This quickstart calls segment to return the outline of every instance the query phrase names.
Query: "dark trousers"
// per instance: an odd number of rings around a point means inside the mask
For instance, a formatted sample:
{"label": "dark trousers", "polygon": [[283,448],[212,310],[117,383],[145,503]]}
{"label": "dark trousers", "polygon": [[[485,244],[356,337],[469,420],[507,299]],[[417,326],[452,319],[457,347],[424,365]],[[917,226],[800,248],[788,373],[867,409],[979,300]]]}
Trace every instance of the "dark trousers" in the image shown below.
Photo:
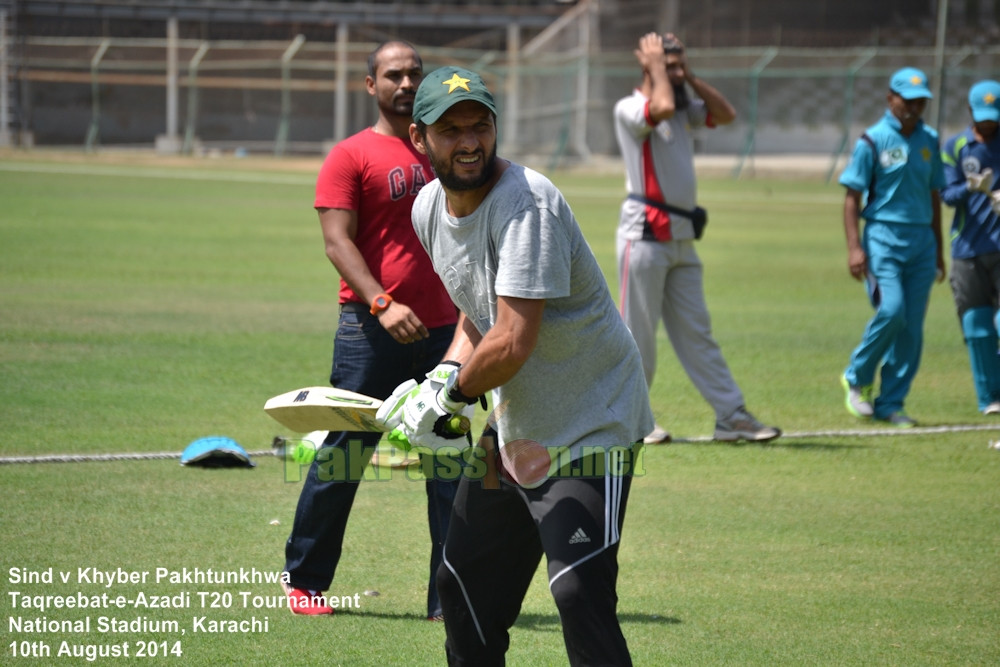
{"label": "dark trousers", "polygon": [[[617,552],[631,481],[631,470],[624,473],[609,460],[602,476],[582,477],[566,474],[550,479],[536,489],[525,489],[503,481],[500,490],[483,489],[480,481],[463,478],[458,488],[438,581],[447,632],[446,652],[449,665],[485,667],[504,664],[510,632],[543,553],[547,560],[549,587],[558,609],[570,665],[631,665],[629,651],[617,618]],[[594,454],[598,457],[614,458],[613,454]]]}
{"label": "dark trousers", "polygon": [[[287,541],[285,570],[289,572],[292,585],[299,588],[327,591],[330,587],[340,559],[347,522],[364,468],[383,434],[354,432],[330,432],[308,471],[299,499],[291,534]],[[425,374],[435,367],[449,346],[454,334],[454,326],[435,328],[428,339],[410,344],[398,344],[364,308],[345,307],[341,313],[335,340],[330,385],[384,399],[401,383],[411,377],[422,383]],[[428,502],[428,521],[432,546],[427,601],[427,616],[437,615],[441,612],[435,582],[458,481],[429,480],[424,484]],[[333,447],[343,450],[334,457]]]}

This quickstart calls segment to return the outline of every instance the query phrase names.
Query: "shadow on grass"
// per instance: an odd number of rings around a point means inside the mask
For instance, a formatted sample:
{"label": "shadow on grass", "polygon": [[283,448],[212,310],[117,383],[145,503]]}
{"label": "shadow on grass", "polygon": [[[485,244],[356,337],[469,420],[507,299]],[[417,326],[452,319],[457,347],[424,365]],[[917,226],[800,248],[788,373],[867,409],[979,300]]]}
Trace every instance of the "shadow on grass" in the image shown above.
{"label": "shadow on grass", "polygon": [[397,613],[383,612],[361,611],[357,609],[346,610],[337,610],[335,614],[329,616],[334,619],[338,616],[348,616],[387,620],[399,620],[412,621],[417,620],[428,624],[429,626],[437,622],[432,622],[426,619],[423,615],[408,613]]}
{"label": "shadow on grass", "polygon": [[[558,614],[543,614],[521,613],[518,618],[514,627],[533,630],[554,630],[562,627]],[[661,625],[673,625],[683,623],[680,619],[655,614],[637,613],[618,613],[620,623],[639,623]]]}

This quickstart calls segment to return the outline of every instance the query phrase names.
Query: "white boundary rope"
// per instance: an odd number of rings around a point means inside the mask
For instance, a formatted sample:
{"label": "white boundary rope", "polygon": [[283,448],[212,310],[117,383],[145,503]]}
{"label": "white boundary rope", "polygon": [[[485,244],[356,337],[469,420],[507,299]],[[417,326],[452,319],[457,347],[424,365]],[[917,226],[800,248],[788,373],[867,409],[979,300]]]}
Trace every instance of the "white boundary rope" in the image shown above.
{"label": "white boundary rope", "polygon": [[144,178],[190,180],[202,180],[247,183],[261,183],[279,185],[315,185],[315,177],[309,174],[297,173],[284,173],[256,172],[241,170],[221,170],[166,168],[83,164],[62,164],[0,161],[0,172],[28,172],[48,174],[57,174]]}
{"label": "white boundary rope", "polygon": [[[926,435],[966,432],[1000,431],[1000,425],[981,424],[979,425],[954,425],[906,428],[858,429],[811,431],[796,431],[784,433],[779,439],[760,444],[771,444],[779,441],[829,437],[864,437]],[[139,461],[163,459],[180,459],[182,452],[160,452],[156,453],[88,454],[72,455],[20,456],[0,457],[0,465],[21,464],[52,463],[102,462],[111,461]],[[688,438],[675,438],[664,445],[675,444],[715,442],[711,436]],[[281,447],[247,452],[251,456],[279,456],[282,452]],[[747,441],[738,441],[724,444],[755,444]]]}
{"label": "white boundary rope", "polygon": [[[149,453],[97,454],[29,456],[20,456],[0,457],[0,465],[15,464],[56,463],[99,462],[108,461],[174,459],[180,459],[183,452],[155,452]],[[249,456],[275,456],[281,449],[271,449],[248,452]]]}
{"label": "white boundary rope", "polygon": [[[785,439],[801,439],[831,437],[863,437],[886,436],[927,435],[950,433],[984,431],[1000,431],[1000,424],[980,424],[978,425],[951,425],[903,428],[855,429],[787,432],[781,435],[779,439],[767,442],[774,442]],[[675,438],[670,442],[677,443],[687,443],[714,442],[713,438],[709,436],[690,438]],[[753,444],[753,441],[738,441],[728,444]]]}
{"label": "white boundary rope", "polygon": [[787,437],[844,437],[877,435],[882,436],[895,436],[911,434],[922,435],[976,431],[1000,430],[1000,424],[981,424],[977,425],[952,425],[905,428],[901,429],[892,427],[869,430],[858,429],[850,430],[835,430],[808,432],[795,432],[786,434]]}

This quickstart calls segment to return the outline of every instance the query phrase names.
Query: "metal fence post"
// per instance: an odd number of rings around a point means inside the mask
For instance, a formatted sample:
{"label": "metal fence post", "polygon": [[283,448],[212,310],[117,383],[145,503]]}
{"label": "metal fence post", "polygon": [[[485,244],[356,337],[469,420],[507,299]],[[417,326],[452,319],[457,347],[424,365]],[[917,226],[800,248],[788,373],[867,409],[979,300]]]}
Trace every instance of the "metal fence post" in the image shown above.
{"label": "metal fence post", "polygon": [[580,158],[587,159],[591,157],[591,153],[587,140],[587,131],[591,45],[591,22],[596,20],[596,11],[589,6],[578,24],[579,54],[576,77],[576,96],[573,133],[573,146]]}
{"label": "metal fence post", "polygon": [[334,100],[333,139],[336,143],[347,137],[348,119],[347,107],[348,103],[348,82],[349,74],[348,59],[349,39],[348,24],[339,22],[336,32],[336,88]]}
{"label": "metal fence post", "polygon": [[306,41],[304,35],[298,34],[283,54],[281,60],[282,77],[281,100],[281,109],[274,151],[276,156],[283,156],[285,151],[288,136],[291,111],[291,62],[297,52]]}
{"label": "metal fence post", "polygon": [[841,139],[837,148],[832,157],[831,162],[826,178],[826,182],[830,183],[840,157],[848,146],[853,115],[854,90],[857,73],[877,54],[877,49],[873,48],[865,52],[848,67],[844,103],[844,118]]}
{"label": "metal fence post", "polygon": [[179,79],[178,72],[178,50],[179,24],[177,16],[172,16],[167,20],[166,85],[166,132],[165,141],[160,144],[160,149],[168,153],[176,153],[179,147],[177,142],[178,134],[178,83]]}
{"label": "metal fence post", "polygon": [[0,10],[0,147],[11,146],[10,93],[9,86],[8,43],[7,27],[8,17],[8,10]]}
{"label": "metal fence post", "polygon": [[738,178],[741,174],[744,163],[747,156],[752,156],[755,148],[755,137],[759,102],[758,97],[760,76],[769,63],[778,55],[778,47],[769,47],[753,66],[750,73],[748,130],[744,148],[733,173],[733,178]]}
{"label": "metal fence post", "polygon": [[100,44],[91,61],[90,67],[92,96],[92,107],[91,122],[87,134],[85,144],[85,150],[89,152],[93,150],[99,138],[100,100],[99,68],[101,60],[111,44],[111,40],[106,37]]}
{"label": "metal fence post", "polygon": [[189,89],[188,96],[188,109],[186,121],[184,142],[182,148],[182,153],[189,154],[193,151],[193,144],[196,130],[198,106],[198,97],[197,74],[200,63],[209,49],[208,43],[203,41],[189,63],[188,85]]}
{"label": "metal fence post", "polygon": [[504,131],[501,137],[502,153],[511,153],[516,141],[518,124],[520,119],[521,98],[520,100],[521,84],[521,34],[519,26],[513,22],[507,25],[507,39],[508,47],[507,51],[508,67],[505,85]]}
{"label": "metal fence post", "polygon": [[944,51],[949,4],[947,0],[937,0],[938,7],[934,54],[933,78],[931,82],[933,97],[930,102],[928,121],[931,126],[935,128],[940,127],[940,114],[942,106],[941,96],[944,89],[943,82],[945,74],[944,65]]}

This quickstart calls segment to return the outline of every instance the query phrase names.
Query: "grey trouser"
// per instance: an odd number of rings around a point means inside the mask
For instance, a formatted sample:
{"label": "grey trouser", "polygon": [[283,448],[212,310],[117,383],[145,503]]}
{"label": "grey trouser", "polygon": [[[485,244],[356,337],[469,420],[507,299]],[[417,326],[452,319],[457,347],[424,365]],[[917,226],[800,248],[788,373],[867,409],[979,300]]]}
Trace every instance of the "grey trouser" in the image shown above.
{"label": "grey trouser", "polygon": [[702,264],[695,250],[693,239],[663,242],[623,240],[620,235],[617,240],[617,252],[620,292],[620,307],[624,320],[639,347],[647,384],[651,386],[655,375],[657,354],[656,333],[661,318],[678,359],[696,388],[715,411],[717,420],[725,419],[744,404],[744,398],[730,371],[719,346],[712,336],[710,318],[704,296]]}

